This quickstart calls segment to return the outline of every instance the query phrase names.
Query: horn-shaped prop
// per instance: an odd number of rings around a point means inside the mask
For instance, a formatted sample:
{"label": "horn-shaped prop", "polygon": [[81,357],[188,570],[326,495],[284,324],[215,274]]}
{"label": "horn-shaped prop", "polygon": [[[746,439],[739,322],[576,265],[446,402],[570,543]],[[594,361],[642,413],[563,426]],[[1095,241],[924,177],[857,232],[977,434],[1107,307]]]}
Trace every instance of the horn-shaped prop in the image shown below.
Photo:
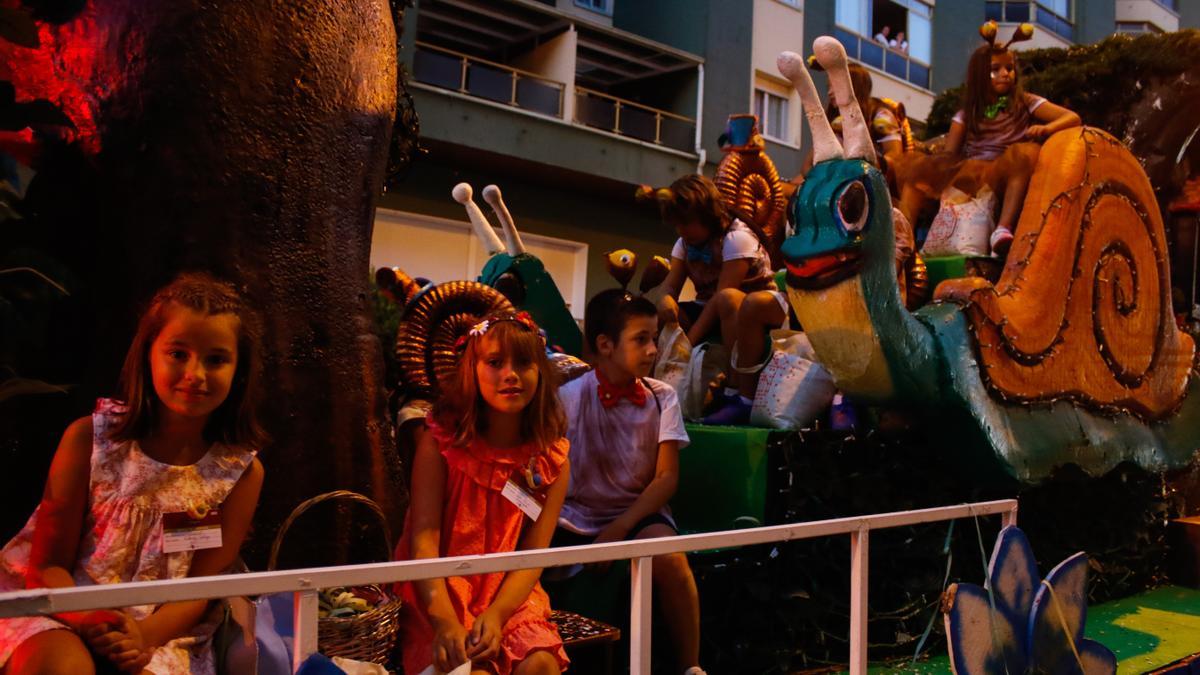
{"label": "horn-shaped prop", "polygon": [[508,254],[514,257],[525,253],[526,249],[509,211],[504,203],[500,189],[495,185],[487,185],[482,192],[483,198],[491,207],[496,214],[504,233]]}
{"label": "horn-shaped prop", "polygon": [[464,182],[456,185],[452,190],[452,196],[456,201],[464,206],[475,233],[483,245],[489,256],[504,250],[502,243],[483,213],[473,201],[473,191],[470,185]]}
{"label": "horn-shaped prop", "polygon": [[998,33],[998,25],[994,20],[989,20],[980,26],[979,32],[981,37],[995,48],[995,43]]}
{"label": "horn-shaped prop", "polygon": [[803,109],[813,136],[813,162],[817,163],[828,160],[843,158],[843,151],[824,112],[820,99],[802,57],[792,51],[784,51],[777,57],[777,67],[780,73],[792,83],[801,99]]}
{"label": "horn-shaped prop", "polygon": [[875,149],[860,105],[856,98],[850,78],[847,57],[844,47],[838,40],[828,36],[821,36],[814,41],[813,52],[829,77],[832,93],[842,118],[842,133],[845,156],[849,158],[860,158],[873,164],[877,164]]}
{"label": "horn-shaped prop", "polygon": [[1028,40],[1032,38],[1034,31],[1033,25],[1029,23],[1021,23],[1014,31],[1012,38],[1002,47],[1006,49],[1014,43]]}

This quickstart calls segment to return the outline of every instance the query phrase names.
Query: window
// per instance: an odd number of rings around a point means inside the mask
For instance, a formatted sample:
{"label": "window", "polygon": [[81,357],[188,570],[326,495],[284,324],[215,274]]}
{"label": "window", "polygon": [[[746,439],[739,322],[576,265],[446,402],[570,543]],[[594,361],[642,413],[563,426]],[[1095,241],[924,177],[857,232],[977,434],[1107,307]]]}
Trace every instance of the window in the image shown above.
{"label": "window", "polygon": [[754,110],[759,119],[760,129],[765,136],[774,140],[785,143],[792,143],[788,127],[789,103],[788,99],[757,88],[754,95]]}
{"label": "window", "polygon": [[613,11],[612,6],[613,0],[575,0],[575,5],[607,16],[612,16]]}
{"label": "window", "polygon": [[[930,86],[930,64],[932,57],[932,18],[933,8],[922,0],[837,0],[835,36],[845,47],[850,57],[864,64],[926,89]],[[885,38],[890,42],[886,45],[880,38]],[[894,47],[890,41],[897,41]]]}

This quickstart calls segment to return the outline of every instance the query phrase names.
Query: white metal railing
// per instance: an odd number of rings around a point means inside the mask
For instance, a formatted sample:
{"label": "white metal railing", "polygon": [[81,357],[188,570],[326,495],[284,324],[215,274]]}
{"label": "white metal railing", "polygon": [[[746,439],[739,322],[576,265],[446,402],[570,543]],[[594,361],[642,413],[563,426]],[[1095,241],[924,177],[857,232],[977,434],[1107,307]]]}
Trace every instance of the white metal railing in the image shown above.
{"label": "white metal railing", "polygon": [[0,594],[0,618],[161,603],[184,600],[294,592],[293,663],[297,666],[317,649],[318,588],[379,584],[628,559],[631,563],[630,672],[634,675],[650,674],[652,557],[656,555],[850,534],[851,552],[850,672],[856,675],[867,673],[867,595],[869,572],[869,532],[875,530],[993,514],[1003,515],[1005,525],[1016,523],[1017,500],[1010,499],[925,509],[662,538],[485,555],[242,574],[55,589],[40,588]]}

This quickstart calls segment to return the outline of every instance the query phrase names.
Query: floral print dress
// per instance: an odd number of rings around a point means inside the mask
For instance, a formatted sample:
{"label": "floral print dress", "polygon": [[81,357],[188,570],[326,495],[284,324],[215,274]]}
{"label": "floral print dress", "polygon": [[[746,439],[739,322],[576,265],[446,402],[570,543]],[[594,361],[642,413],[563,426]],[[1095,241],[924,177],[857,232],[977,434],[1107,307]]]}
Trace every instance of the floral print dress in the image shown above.
{"label": "floral print dress", "polygon": [[[106,436],[124,407],[112,400],[100,398],[92,417],[94,431],[87,505],[73,575],[77,586],[182,578],[188,575],[193,556],[191,551],[164,553],[162,520],[165,513],[194,511],[198,507],[219,508],[256,455],[254,451],[215,444],[197,463],[184,466],[163,464],[142,453],[136,441],[112,442]],[[204,621],[186,635],[157,648],[146,670],[159,675],[185,673],[210,674],[216,671],[210,641],[216,623]],[[22,530],[0,552],[0,591],[23,589],[38,515],[36,510]],[[19,644],[40,632],[68,628],[50,617],[0,619],[0,669]],[[157,606],[145,605],[125,608],[138,620],[151,614]]]}

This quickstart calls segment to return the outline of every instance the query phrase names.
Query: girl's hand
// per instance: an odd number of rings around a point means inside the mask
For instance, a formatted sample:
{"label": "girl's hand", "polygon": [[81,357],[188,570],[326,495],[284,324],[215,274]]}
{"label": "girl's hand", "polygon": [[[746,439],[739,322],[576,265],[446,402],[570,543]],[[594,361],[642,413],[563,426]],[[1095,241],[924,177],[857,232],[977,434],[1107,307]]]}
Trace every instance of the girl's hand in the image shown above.
{"label": "girl's hand", "polygon": [[503,623],[497,613],[490,608],[477,617],[470,631],[468,657],[473,661],[489,661],[499,654]]}
{"label": "girl's hand", "polygon": [[149,662],[153,649],[147,649],[139,623],[131,615],[123,614],[118,624],[102,624],[85,632],[85,638],[91,648],[109,661],[124,673],[140,673]]}
{"label": "girl's hand", "polygon": [[1028,128],[1025,134],[1025,138],[1035,141],[1043,141],[1051,135],[1051,131],[1047,125],[1033,125]]}
{"label": "girl's hand", "polygon": [[461,623],[454,619],[435,623],[432,653],[435,667],[439,672],[448,672],[468,661],[468,657],[466,648],[467,632]]}

